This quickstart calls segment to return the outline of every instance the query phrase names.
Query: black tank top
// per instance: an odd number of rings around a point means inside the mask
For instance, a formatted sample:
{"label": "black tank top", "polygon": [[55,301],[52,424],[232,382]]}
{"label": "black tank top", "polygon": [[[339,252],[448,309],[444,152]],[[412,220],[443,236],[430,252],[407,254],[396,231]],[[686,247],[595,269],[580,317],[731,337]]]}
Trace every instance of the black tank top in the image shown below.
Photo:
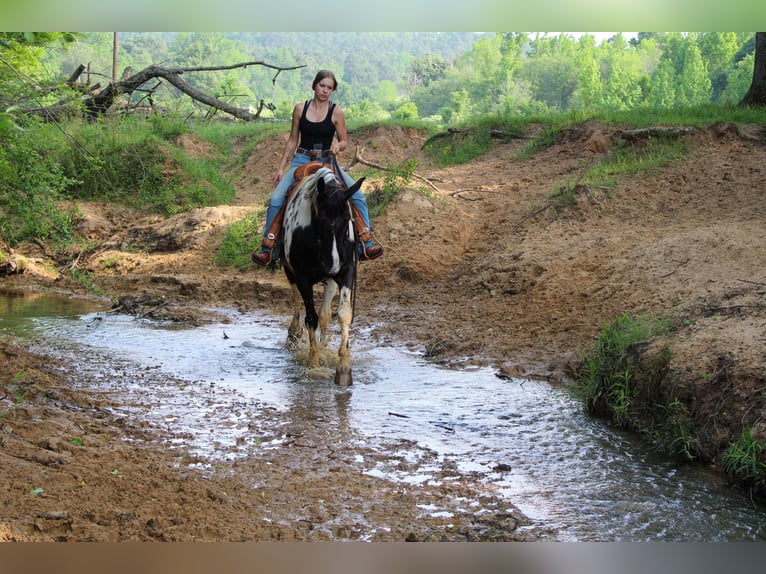
{"label": "black tank top", "polygon": [[317,144],[321,144],[323,150],[329,150],[335,133],[335,127],[332,121],[333,110],[336,104],[332,102],[328,107],[328,112],[326,117],[320,122],[312,122],[308,120],[306,116],[310,101],[308,99],[305,104],[299,124],[300,138],[299,147],[311,150]]}

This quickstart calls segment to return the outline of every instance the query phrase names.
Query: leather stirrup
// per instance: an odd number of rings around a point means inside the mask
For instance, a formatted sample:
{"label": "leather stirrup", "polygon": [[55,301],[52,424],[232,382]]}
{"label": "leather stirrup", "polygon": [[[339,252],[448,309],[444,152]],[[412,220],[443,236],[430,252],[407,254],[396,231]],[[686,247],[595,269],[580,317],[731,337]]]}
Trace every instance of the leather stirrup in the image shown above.
{"label": "leather stirrup", "polygon": [[[382,246],[375,236],[370,228],[365,225],[364,219],[359,209],[353,201],[348,201],[352,209],[352,220],[356,234],[361,244],[362,254],[362,259],[374,259],[382,255],[383,250]],[[373,246],[372,250],[368,252],[367,242],[372,242]]]}

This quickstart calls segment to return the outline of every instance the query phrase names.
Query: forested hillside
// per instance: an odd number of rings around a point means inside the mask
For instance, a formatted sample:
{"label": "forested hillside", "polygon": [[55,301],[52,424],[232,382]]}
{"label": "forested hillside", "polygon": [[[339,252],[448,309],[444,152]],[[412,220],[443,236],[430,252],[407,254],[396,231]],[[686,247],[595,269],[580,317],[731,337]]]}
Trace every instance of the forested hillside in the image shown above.
{"label": "forested hillside", "polygon": [[[274,106],[269,116],[287,118],[294,102],[309,95],[311,78],[320,67],[332,69],[342,82],[334,100],[348,109],[350,117],[362,120],[405,119],[428,119],[453,125],[477,116],[489,114],[531,114],[559,111],[625,110],[643,106],[669,108],[710,103],[736,104],[747,91],[753,72],[754,33],[732,32],[682,33],[641,33],[629,39],[619,33],[600,44],[593,35],[498,33],[133,33],[118,34],[118,75],[130,66],[135,72],[153,64],[181,67],[227,65],[257,61],[280,67],[305,66],[297,70],[280,73],[263,66],[185,74],[185,80],[197,88],[240,107],[254,107],[262,100]],[[83,82],[107,84],[112,76],[114,33],[89,33],[67,45],[50,44],[39,54],[50,79],[68,77],[81,63],[89,66]],[[154,99],[172,108],[190,112],[193,104],[172,88],[160,86]]]}

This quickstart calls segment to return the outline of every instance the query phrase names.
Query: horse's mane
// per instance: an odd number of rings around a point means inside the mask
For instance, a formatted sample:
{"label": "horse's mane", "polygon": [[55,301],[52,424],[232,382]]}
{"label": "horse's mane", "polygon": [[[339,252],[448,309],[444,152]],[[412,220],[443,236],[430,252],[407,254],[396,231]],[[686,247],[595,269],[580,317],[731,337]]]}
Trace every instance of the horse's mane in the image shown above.
{"label": "horse's mane", "polygon": [[321,178],[327,176],[334,178],[334,172],[328,168],[322,167],[315,172],[305,177],[300,181],[297,189],[296,190],[296,196],[303,193],[307,190],[311,191],[312,193],[316,191],[317,181]]}

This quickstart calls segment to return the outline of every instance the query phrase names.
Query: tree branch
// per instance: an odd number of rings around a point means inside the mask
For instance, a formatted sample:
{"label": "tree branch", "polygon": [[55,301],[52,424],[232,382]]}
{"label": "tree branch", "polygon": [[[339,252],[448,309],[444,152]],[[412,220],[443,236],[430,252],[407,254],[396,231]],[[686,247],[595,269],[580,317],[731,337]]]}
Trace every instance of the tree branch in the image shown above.
{"label": "tree branch", "polygon": [[[227,70],[257,65],[277,70],[271,82],[274,83],[280,72],[293,70],[305,67],[305,65],[286,67],[277,66],[260,61],[251,61],[225,66],[185,67],[168,67],[152,65],[134,74],[124,74],[120,81],[109,85],[97,94],[91,94],[83,102],[86,115],[91,118],[95,118],[105,113],[120,95],[129,95],[138,90],[145,83],[156,77],[166,81],[191,98],[204,104],[225,112],[239,119],[246,121],[258,120],[263,109],[268,106],[261,100],[256,113],[231,105],[193,87],[181,78],[183,73]],[[57,119],[67,108],[62,105],[28,111],[48,119]]]}
{"label": "tree branch", "polygon": [[[361,154],[364,150],[364,148],[360,151],[358,145],[355,150],[355,155],[350,164],[345,169],[347,170],[359,163],[375,169],[389,172],[393,171],[392,169],[369,161],[364,159]],[[442,191],[426,178],[417,174],[413,173],[412,176],[424,182],[437,192]]]}

